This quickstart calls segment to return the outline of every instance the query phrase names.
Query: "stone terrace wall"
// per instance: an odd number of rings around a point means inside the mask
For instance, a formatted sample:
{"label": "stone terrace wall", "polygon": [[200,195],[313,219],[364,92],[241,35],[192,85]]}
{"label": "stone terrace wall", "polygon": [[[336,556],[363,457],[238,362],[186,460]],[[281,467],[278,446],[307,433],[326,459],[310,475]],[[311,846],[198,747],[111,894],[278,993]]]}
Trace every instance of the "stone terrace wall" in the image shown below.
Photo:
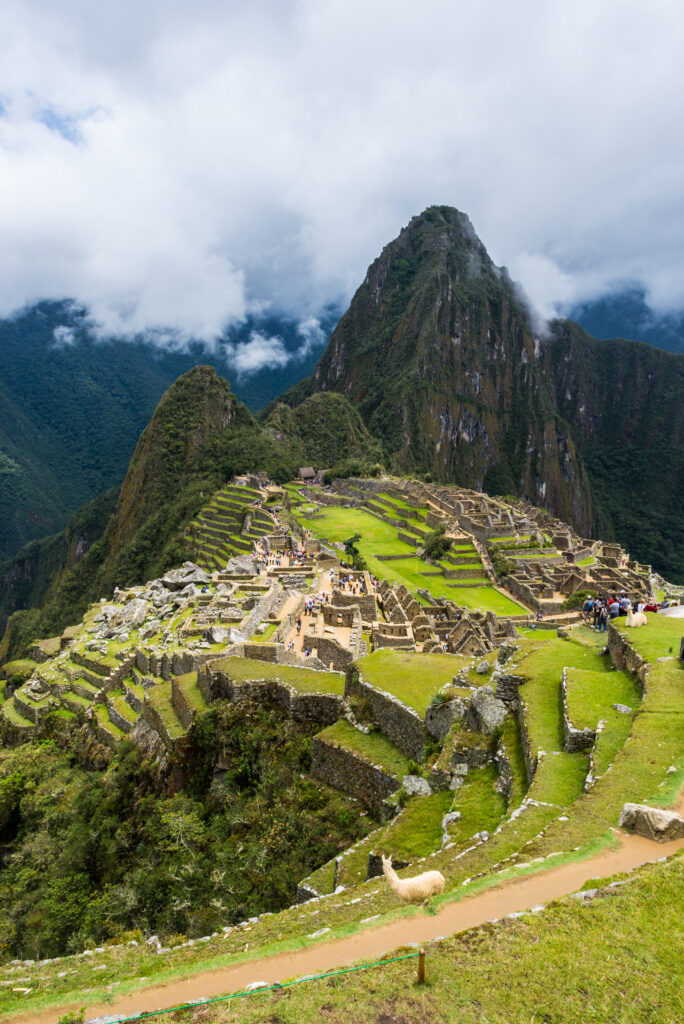
{"label": "stone terrace wall", "polygon": [[630,645],[626,635],[622,634],[613,623],[609,623],[608,630],[608,649],[613,665],[619,670],[627,670],[637,675],[640,685],[641,693],[643,697],[646,681],[647,663],[637,651]]}
{"label": "stone terrace wall", "polygon": [[333,694],[302,694],[280,680],[254,680],[236,683],[224,672],[207,667],[198,674],[198,684],[207,702],[217,699],[224,699],[234,703],[255,703],[266,704],[277,707],[294,720],[310,722],[324,726],[335,724],[342,712],[343,697]]}
{"label": "stone terrace wall", "polygon": [[587,727],[579,729],[572,724],[569,717],[567,702],[567,668],[564,668],[562,674],[561,691],[562,695],[564,742],[564,750],[569,753],[581,752],[592,747],[596,739],[596,733]]}
{"label": "stone terrace wall", "polygon": [[345,689],[345,696],[358,695],[367,699],[375,719],[384,735],[394,743],[403,753],[417,761],[423,761],[426,730],[424,722],[417,713],[392,695],[374,687],[370,684],[363,681],[361,677],[356,680],[352,674],[348,674]]}
{"label": "stone terrace wall", "polygon": [[315,737],[313,742],[311,775],[335,788],[358,798],[378,817],[383,817],[383,801],[400,787],[400,780],[349,751],[326,742],[319,737]]}
{"label": "stone terrace wall", "polygon": [[526,710],[523,699],[519,699],[517,705],[516,710],[519,726],[525,764],[527,774],[528,786],[531,785],[537,766],[537,757],[533,756],[527,728],[526,717]]}

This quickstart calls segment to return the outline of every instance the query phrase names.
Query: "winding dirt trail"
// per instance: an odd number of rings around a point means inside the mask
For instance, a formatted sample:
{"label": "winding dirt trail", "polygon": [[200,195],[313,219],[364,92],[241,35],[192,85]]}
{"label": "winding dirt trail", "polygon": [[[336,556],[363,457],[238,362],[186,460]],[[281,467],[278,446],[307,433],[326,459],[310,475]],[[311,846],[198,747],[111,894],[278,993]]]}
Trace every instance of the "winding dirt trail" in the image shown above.
{"label": "winding dirt trail", "polygon": [[[132,1015],[243,990],[249,984],[256,981],[272,983],[344,967],[358,961],[379,959],[401,946],[410,943],[423,943],[476,926],[511,913],[523,911],[575,892],[588,880],[630,870],[667,856],[684,847],[684,839],[661,844],[637,836],[618,833],[620,847],[579,863],[568,863],[534,875],[507,882],[472,897],[445,906],[434,916],[419,912],[415,917],[368,928],[357,935],[321,943],[292,952],[197,974],[162,986],[152,986],[119,998],[112,1003],[88,1006],[86,1020],[106,1015]],[[68,1008],[12,1017],[10,1021],[35,1024],[53,1024]]]}

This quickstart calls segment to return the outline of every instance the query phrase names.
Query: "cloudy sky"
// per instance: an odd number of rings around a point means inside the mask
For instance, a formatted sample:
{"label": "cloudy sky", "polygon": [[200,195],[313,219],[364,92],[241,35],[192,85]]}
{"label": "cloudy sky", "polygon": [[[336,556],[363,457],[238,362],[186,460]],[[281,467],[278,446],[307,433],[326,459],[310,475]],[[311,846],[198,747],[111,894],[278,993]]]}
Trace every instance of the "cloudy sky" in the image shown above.
{"label": "cloudy sky", "polygon": [[367,265],[413,215],[432,203],[451,204],[468,213],[496,263],[507,265],[542,313],[626,281],[643,283],[654,306],[664,310],[684,307],[684,133],[682,129],[684,10],[680,0],[476,0],[117,0],[5,0],[0,7],[0,316],[42,297],[69,297],[87,305],[104,331],[123,334],[158,328],[209,340],[251,310],[284,310],[306,322],[327,302],[345,302],[363,278]]}

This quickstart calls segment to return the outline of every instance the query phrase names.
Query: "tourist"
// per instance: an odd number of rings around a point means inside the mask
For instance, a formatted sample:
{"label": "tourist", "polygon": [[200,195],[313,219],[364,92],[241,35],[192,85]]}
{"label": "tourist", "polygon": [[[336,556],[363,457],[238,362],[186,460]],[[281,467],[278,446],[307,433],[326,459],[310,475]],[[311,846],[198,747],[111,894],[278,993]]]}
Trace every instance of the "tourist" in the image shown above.
{"label": "tourist", "polygon": [[660,603],[660,609],[666,609],[670,607],[670,603],[666,595]]}
{"label": "tourist", "polygon": [[302,625],[302,621],[299,617],[296,624],[297,632],[298,636],[301,632]]}
{"label": "tourist", "polygon": [[598,619],[598,630],[600,633],[602,631],[607,632],[608,615],[608,611],[605,602],[602,602],[601,606],[599,610]]}
{"label": "tourist", "polygon": [[593,600],[590,594],[585,601],[582,607],[582,618],[585,623],[587,623],[592,615],[594,605],[593,604]]}

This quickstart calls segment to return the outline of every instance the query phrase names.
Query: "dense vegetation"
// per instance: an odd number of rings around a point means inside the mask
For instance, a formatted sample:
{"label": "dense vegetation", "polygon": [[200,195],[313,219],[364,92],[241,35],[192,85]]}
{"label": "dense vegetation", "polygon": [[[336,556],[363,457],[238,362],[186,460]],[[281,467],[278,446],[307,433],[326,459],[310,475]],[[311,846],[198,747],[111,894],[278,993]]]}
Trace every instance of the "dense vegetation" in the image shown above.
{"label": "dense vegetation", "polygon": [[257,708],[245,716],[244,710],[219,702],[200,718],[189,735],[189,746],[176,768],[188,779],[185,790],[170,796],[133,747],[125,744],[106,769],[87,768],[49,742],[5,750],[0,761],[0,837],[3,867],[0,877],[0,946],[4,960],[16,956],[38,959],[122,938],[132,929],[158,933],[165,941],[179,935],[200,936],[267,910],[275,910],[294,902],[297,881],[368,830],[370,822],[355,802],[305,776],[310,764],[311,740],[301,727],[273,712]]}
{"label": "dense vegetation", "polygon": [[[70,513],[100,493],[121,482],[139,436],[165,389],[197,363],[210,363],[233,381],[236,393],[251,408],[256,410],[312,369],[318,349],[306,343],[295,320],[278,316],[252,318],[230,330],[211,354],[197,344],[182,352],[141,341],[96,340],[85,313],[70,303],[43,302],[8,320],[0,321],[0,561],[14,554],[26,543],[61,529]],[[249,342],[253,332],[282,339],[283,351],[292,354],[286,365],[266,366],[253,373],[236,375],[229,356],[233,348]],[[323,314],[321,338],[326,337],[338,316],[332,308]]]}
{"label": "dense vegetation", "polygon": [[65,570],[72,569],[93,543],[102,535],[116,506],[119,490],[115,488],[96,498],[80,509],[72,516],[64,530],[52,536],[31,542],[16,556],[0,565],[0,635],[4,630],[8,617],[14,610],[37,606],[43,602],[49,589],[57,587]]}
{"label": "dense vegetation", "polygon": [[300,465],[314,463],[317,469],[330,468],[346,460],[363,460],[364,464],[373,464],[381,458],[381,443],[371,436],[355,406],[345,396],[332,392],[312,395],[294,409],[283,403],[276,404],[270,412],[265,424],[266,429],[280,439],[287,440],[300,457]]}

